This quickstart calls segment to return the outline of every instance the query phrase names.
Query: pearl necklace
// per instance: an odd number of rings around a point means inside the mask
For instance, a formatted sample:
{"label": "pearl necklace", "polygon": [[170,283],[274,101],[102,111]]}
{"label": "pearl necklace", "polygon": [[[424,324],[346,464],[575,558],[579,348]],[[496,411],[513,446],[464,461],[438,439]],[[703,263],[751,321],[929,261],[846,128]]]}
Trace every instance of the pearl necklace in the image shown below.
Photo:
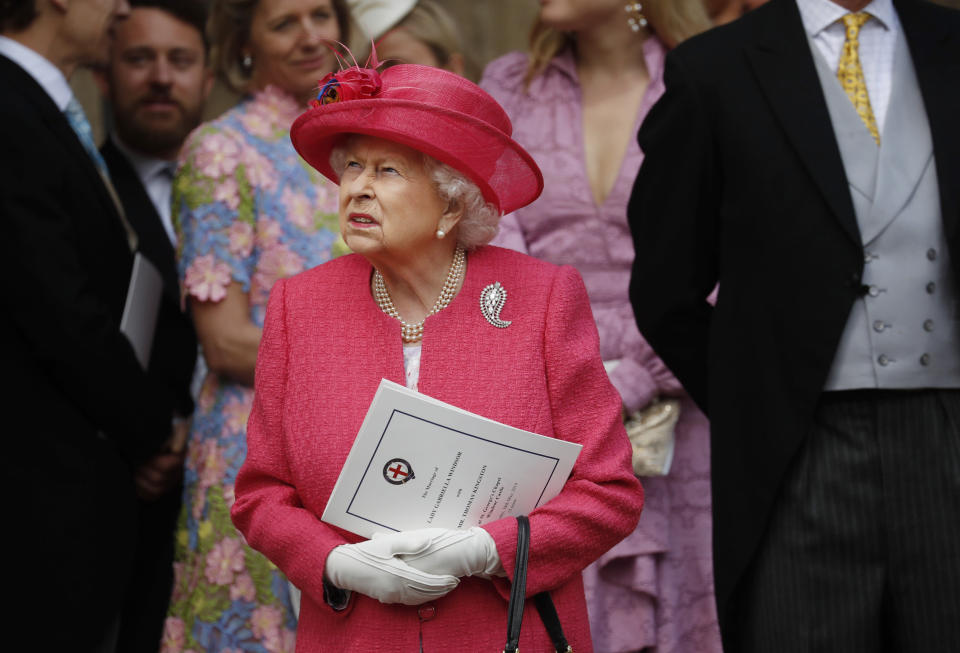
{"label": "pearl necklace", "polygon": [[449,270],[436,303],[424,319],[417,323],[411,324],[403,321],[390,296],[382,275],[378,269],[374,271],[374,297],[380,309],[387,315],[400,321],[402,329],[402,340],[406,343],[419,342],[422,338],[424,325],[426,318],[440,311],[448,306],[456,294],[457,288],[462,276],[465,262],[465,251],[459,245],[456,250]]}

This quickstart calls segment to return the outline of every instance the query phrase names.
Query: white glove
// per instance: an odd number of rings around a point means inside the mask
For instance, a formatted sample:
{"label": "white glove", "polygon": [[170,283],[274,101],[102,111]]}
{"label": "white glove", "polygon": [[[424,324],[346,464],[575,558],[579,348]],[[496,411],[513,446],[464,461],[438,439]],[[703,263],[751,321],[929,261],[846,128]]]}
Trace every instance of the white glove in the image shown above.
{"label": "white glove", "polygon": [[399,557],[420,571],[436,574],[449,574],[457,577],[474,576],[489,578],[494,575],[505,576],[494,541],[487,531],[477,526],[466,530],[455,530],[439,528],[431,528],[407,531],[406,535],[419,538],[426,538],[427,544],[419,550],[403,553]]}
{"label": "white glove", "polygon": [[400,558],[400,554],[423,550],[429,542],[425,535],[411,537],[403,532],[378,536],[365,542],[341,545],[333,549],[326,559],[325,576],[328,581],[340,589],[355,591],[376,599],[383,603],[400,603],[408,605],[416,605],[440,598],[458,586],[460,580],[453,575],[424,572],[409,565]]}

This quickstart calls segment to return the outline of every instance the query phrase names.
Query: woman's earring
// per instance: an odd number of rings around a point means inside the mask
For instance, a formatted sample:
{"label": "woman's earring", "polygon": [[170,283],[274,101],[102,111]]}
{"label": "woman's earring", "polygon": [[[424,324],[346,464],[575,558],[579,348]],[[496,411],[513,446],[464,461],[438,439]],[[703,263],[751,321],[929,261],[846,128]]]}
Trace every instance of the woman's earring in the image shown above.
{"label": "woman's earring", "polygon": [[632,31],[637,32],[646,27],[648,23],[647,19],[642,12],[643,7],[641,3],[637,2],[635,3],[627,4],[625,7],[625,11],[629,14],[627,21],[629,26]]}
{"label": "woman's earring", "polygon": [[436,235],[437,239],[441,239],[442,240],[445,236],[446,234],[444,230],[438,228],[436,232]]}
{"label": "woman's earring", "polygon": [[251,71],[253,62],[252,56],[248,53],[243,55],[241,63],[242,66],[245,71]]}

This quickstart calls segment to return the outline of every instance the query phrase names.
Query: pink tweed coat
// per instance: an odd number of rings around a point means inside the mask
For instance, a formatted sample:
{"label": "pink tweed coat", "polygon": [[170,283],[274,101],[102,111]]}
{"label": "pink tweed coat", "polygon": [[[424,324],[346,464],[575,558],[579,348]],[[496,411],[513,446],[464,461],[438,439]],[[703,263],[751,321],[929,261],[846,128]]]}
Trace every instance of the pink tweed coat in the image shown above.
{"label": "pink tweed coat", "polygon": [[[501,651],[505,640],[509,581],[466,578],[448,596],[425,606],[388,605],[355,593],[344,611],[334,611],[323,600],[322,575],[326,557],[335,546],[360,539],[319,519],[381,378],[405,382],[399,323],[381,312],[368,290],[372,268],[364,258],[351,254],[276,284],[271,294],[257,366],[254,404],[248,426],[248,454],[236,481],[232,519],[251,545],[272,560],[303,592],[296,651],[419,651],[486,652]],[[532,532],[527,594],[550,590],[569,641],[578,653],[592,652],[580,570],[635,529],[643,502],[642,488],[631,472],[629,447],[621,422],[621,401],[602,368],[597,334],[583,282],[574,268],[557,266],[490,245],[469,254],[463,289],[446,309],[426,320],[418,390],[425,394],[509,425],[583,444],[583,450],[562,493],[530,514]],[[481,289],[498,280],[509,293],[501,317],[514,322],[506,329],[495,328],[484,319],[478,306]],[[486,524],[507,572],[512,576],[516,544],[516,521],[510,518]],[[520,648],[530,652],[553,650],[534,607],[528,602]]]}

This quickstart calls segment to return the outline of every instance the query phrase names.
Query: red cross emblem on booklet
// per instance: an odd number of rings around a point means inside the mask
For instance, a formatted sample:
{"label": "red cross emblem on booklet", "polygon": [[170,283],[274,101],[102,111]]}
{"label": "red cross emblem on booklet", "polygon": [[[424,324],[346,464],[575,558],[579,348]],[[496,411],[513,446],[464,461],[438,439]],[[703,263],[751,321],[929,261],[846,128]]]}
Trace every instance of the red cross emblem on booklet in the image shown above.
{"label": "red cross emblem on booklet", "polygon": [[383,468],[383,476],[388,483],[396,485],[401,485],[414,478],[414,473],[412,467],[406,460],[399,458],[395,458],[388,461]]}

